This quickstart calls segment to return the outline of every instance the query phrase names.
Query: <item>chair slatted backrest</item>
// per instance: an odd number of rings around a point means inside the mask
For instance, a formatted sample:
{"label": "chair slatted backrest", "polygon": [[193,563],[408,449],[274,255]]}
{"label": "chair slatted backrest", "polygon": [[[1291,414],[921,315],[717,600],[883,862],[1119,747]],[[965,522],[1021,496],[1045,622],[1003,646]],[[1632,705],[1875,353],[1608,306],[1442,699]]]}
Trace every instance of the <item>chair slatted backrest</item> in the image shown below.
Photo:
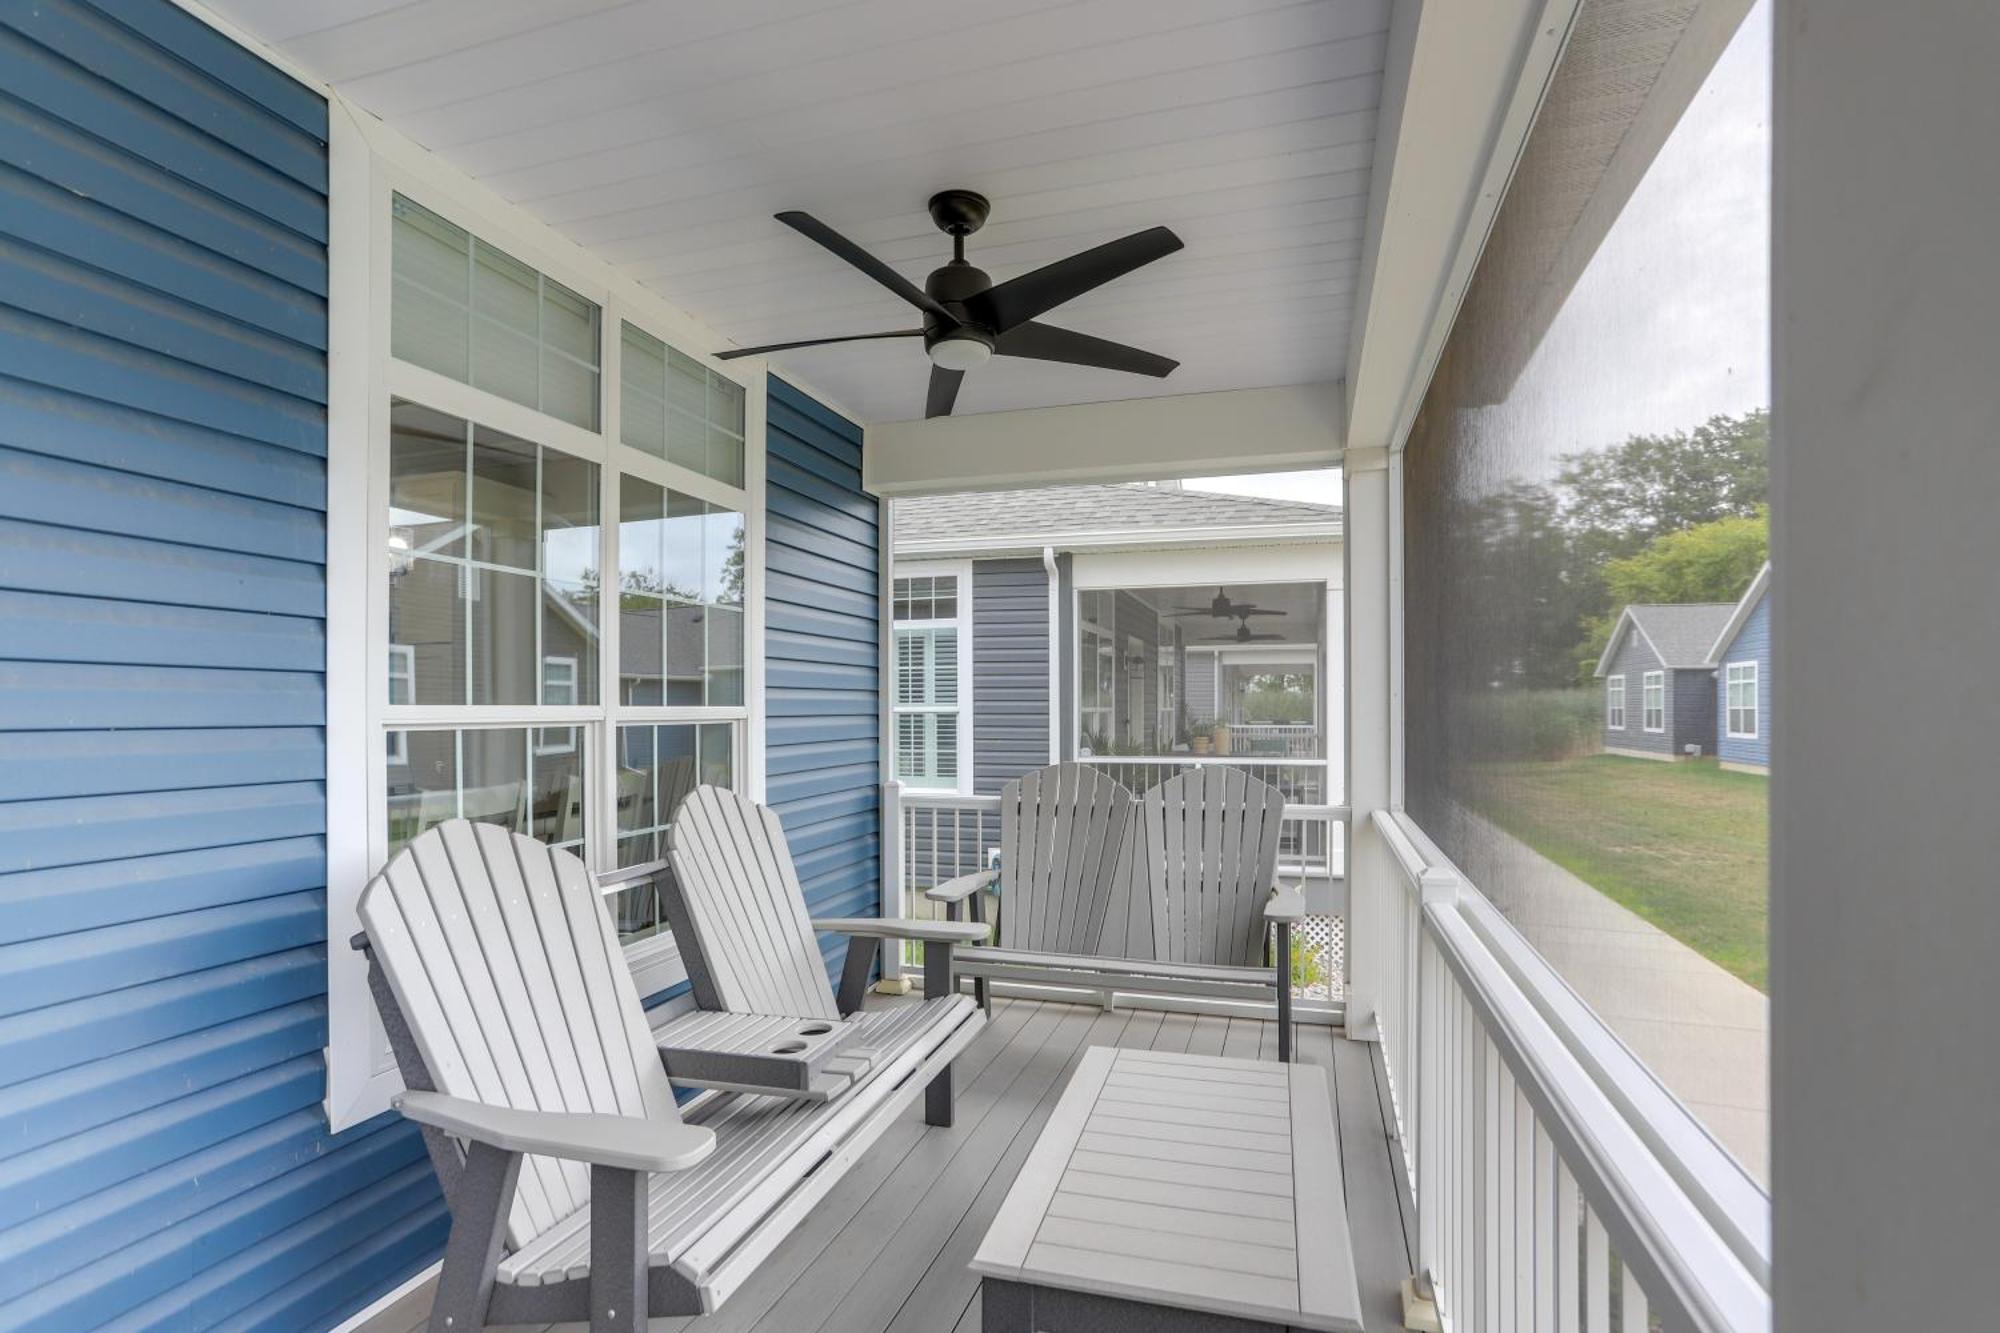
{"label": "chair slatted backrest", "polygon": [[1264,905],[1274,884],[1285,801],[1279,790],[1228,765],[1199,765],[1149,790],[1140,800],[1131,853],[1137,859],[1134,884],[1150,884],[1154,959],[1161,961],[1257,967],[1264,962]]}
{"label": "chair slatted backrest", "polygon": [[706,784],[695,789],[682,804],[669,830],[669,854],[675,885],[665,896],[669,921],[686,959],[697,1002],[705,1010],[838,1019],[835,999],[778,815],[732,791]]}
{"label": "chair slatted backrest", "polygon": [[[358,916],[436,1090],[452,1096],[513,1108],[679,1119],[673,1095],[648,1029],[636,988],[595,886],[577,857],[498,826],[453,819],[419,835],[362,891]],[[508,1242],[516,1248],[589,1201],[590,1170],[584,1165],[532,1156],[524,1162],[508,1221]]]}
{"label": "chair slatted backrest", "polygon": [[1082,955],[1096,954],[1135,801],[1126,787],[1098,769],[1075,763],[1062,763],[1031,772],[1007,783],[1002,791],[1000,944],[1003,948]]}

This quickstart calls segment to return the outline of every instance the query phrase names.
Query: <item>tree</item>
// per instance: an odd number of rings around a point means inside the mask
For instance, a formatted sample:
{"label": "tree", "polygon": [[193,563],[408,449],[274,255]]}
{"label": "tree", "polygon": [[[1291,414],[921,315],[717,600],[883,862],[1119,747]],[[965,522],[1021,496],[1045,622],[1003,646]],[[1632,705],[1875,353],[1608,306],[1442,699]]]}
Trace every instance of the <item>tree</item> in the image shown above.
{"label": "tree", "polygon": [[1580,673],[1587,676],[1594,668],[1622,607],[1632,603],[1670,603],[1733,602],[1741,596],[1768,556],[1768,511],[1761,506],[1749,517],[1728,517],[1660,536],[1634,555],[1607,561],[1601,572],[1608,599],[1606,611],[1587,620],[1585,637],[1576,654]]}
{"label": "tree", "polygon": [[1633,436],[1612,449],[1567,455],[1555,481],[1561,519],[1582,558],[1591,563],[1632,554],[1662,536],[1729,518],[1753,517],[1769,498],[1769,413],[1761,408],[1736,418],[1716,416],[1690,432]]}

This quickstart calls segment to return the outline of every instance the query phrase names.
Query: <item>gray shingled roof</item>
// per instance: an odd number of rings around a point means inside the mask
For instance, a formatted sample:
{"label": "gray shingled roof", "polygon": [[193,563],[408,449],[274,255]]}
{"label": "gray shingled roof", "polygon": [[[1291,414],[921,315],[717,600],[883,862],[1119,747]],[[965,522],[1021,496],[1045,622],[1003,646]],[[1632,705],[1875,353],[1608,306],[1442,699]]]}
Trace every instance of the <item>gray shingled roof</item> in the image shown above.
{"label": "gray shingled roof", "polygon": [[1664,666],[1675,669],[1705,667],[1717,637],[1735,610],[1735,603],[1707,603],[1703,604],[1631,604],[1626,608],[1661,657]]}
{"label": "gray shingled roof", "polygon": [[1340,506],[1157,487],[1137,483],[1053,486],[1020,491],[972,493],[896,500],[895,535],[898,547],[907,542],[930,542],[968,536],[1019,536],[1038,545],[1074,533],[1170,531],[1269,524],[1332,523],[1337,533],[1342,513]]}

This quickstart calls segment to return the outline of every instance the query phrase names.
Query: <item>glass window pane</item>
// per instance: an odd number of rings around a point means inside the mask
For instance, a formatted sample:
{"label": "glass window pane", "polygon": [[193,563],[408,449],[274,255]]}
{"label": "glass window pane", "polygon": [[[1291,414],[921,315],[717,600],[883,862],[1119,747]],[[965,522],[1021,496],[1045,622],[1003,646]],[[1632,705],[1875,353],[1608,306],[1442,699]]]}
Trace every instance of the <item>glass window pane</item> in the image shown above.
{"label": "glass window pane", "polygon": [[469,553],[474,560],[528,570],[536,568],[537,456],[538,446],[483,426],[475,426],[472,456],[472,518]]}
{"label": "glass window pane", "polygon": [[403,755],[405,762],[391,764],[388,772],[387,811],[388,852],[391,856],[423,831],[458,815],[457,733],[449,730],[391,732],[392,747]]}
{"label": "glass window pane", "polygon": [[466,422],[407,401],[398,401],[391,408],[389,545],[394,554],[422,553],[452,556],[465,554],[467,441]]}
{"label": "glass window pane", "polygon": [[466,608],[463,592],[464,565],[416,557],[390,569],[388,631],[390,643],[407,651],[410,677],[407,698],[396,702],[423,704],[459,704],[465,702],[466,660]]}
{"label": "glass window pane", "polygon": [[536,648],[540,598],[535,577],[467,566],[465,572],[470,592],[470,696],[464,701],[473,704],[534,704],[537,700],[538,657]]}
{"label": "glass window pane", "polygon": [[742,611],[727,606],[715,605],[706,608],[707,634],[706,703],[712,706],[738,706],[744,703],[744,621]]}
{"label": "glass window pane", "polygon": [[658,458],[666,458],[667,410],[667,361],[665,344],[629,323],[622,325],[621,352],[621,441]]}
{"label": "glass window pane", "polygon": [[664,555],[666,493],[660,486],[629,476],[621,477],[619,485],[620,526],[619,539],[620,587],[627,593],[639,593],[657,597],[667,592],[668,584]]}
{"label": "glass window pane", "polygon": [[666,640],[666,703],[673,705],[699,705],[704,703],[705,659],[705,608],[696,603],[668,600],[664,605],[664,624]]}
{"label": "glass window pane", "polygon": [[600,308],[531,267],[398,194],[393,201],[392,355],[588,429],[597,428]]}
{"label": "glass window pane", "polygon": [[[665,851],[664,833],[684,800],[697,784],[733,786],[734,723],[621,726],[618,730],[619,759],[618,864],[628,867],[656,859]],[[670,881],[670,871],[662,870],[656,880],[611,895],[609,906],[622,939],[628,942],[658,933],[665,928],[658,895]]]}
{"label": "glass window pane", "polygon": [[709,602],[741,606],[744,600],[745,560],[745,526],[743,514],[709,504],[706,513],[703,538],[703,570],[702,599]]}
{"label": "glass window pane", "polygon": [[709,583],[704,562],[704,530],[706,506],[699,500],[669,490],[666,499],[666,512],[662,530],[664,567],[667,594],[691,602],[703,600]]}

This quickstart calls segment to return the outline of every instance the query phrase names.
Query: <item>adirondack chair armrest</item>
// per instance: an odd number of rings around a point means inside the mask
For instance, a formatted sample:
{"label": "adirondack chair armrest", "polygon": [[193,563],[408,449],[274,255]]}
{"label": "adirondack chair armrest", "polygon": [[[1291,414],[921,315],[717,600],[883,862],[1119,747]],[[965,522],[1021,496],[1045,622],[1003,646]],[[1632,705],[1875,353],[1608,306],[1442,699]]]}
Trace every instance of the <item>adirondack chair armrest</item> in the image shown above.
{"label": "adirondack chair armrest", "polygon": [[1307,910],[1304,895],[1297,886],[1287,886],[1280,884],[1274,886],[1272,896],[1267,900],[1264,911],[1264,919],[1271,924],[1295,924],[1306,916]]}
{"label": "adirondack chair armrest", "polygon": [[464,1139],[510,1152],[549,1156],[593,1165],[645,1172],[666,1172],[690,1167],[709,1155],[715,1147],[715,1133],[707,1127],[618,1115],[534,1111],[497,1106],[432,1092],[405,1092],[393,1104],[410,1119]]}
{"label": "adirondack chair armrest", "polygon": [[913,940],[943,944],[983,942],[989,938],[991,927],[983,923],[889,918],[836,918],[812,920],[814,930],[845,934],[854,937]]}
{"label": "adirondack chair armrest", "polygon": [[992,869],[956,877],[936,885],[924,891],[924,896],[931,901],[949,904],[958,904],[975,893],[989,889],[997,882],[998,873]]}

